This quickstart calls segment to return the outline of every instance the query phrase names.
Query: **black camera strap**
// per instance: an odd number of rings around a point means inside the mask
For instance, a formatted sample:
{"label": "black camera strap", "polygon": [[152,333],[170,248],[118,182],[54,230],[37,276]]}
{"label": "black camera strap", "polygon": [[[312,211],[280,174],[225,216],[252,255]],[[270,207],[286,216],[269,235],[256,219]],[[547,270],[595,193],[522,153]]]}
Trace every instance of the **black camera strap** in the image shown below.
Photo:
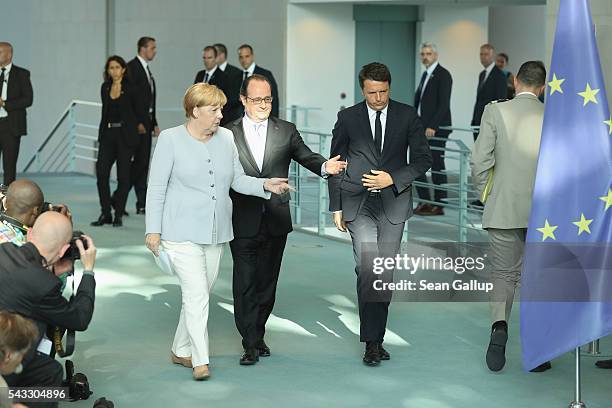
{"label": "black camera strap", "polygon": [[[74,330],[67,330],[57,326],[55,328],[53,341],[55,349],[57,353],[60,357],[66,357],[71,356],[74,352],[76,339],[76,335]],[[72,281],[72,293],[70,297],[71,302],[73,300],[75,291],[74,287],[74,283],[75,279],[73,274]],[[65,348],[62,342],[62,338],[65,332],[66,334]]]}

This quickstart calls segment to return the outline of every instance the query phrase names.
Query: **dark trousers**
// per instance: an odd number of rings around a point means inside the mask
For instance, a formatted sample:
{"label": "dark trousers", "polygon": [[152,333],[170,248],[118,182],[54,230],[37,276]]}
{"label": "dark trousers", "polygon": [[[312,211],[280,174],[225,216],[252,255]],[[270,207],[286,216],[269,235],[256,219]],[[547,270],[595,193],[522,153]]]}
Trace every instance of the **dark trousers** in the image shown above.
{"label": "dark trousers", "polygon": [[[60,363],[48,356],[37,352],[34,357],[27,362],[23,362],[23,372],[20,374],[13,374],[5,377],[7,384],[11,387],[61,387],[63,379],[63,369]],[[26,402],[27,406],[33,408],[54,408],[58,407],[58,402],[42,403]]]}
{"label": "dark trousers", "polygon": [[276,291],[287,234],[276,236],[270,235],[266,222],[262,220],[258,234],[254,237],[248,238],[235,238],[230,244],[233,260],[233,289],[235,322],[238,330],[242,337],[243,348],[255,348],[263,341],[265,333],[265,325],[273,309]]}
{"label": "dark trousers", "polygon": [[[431,149],[432,159],[432,182],[436,187],[447,183],[447,177],[445,173],[445,165],[444,156],[445,152],[437,149]],[[417,188],[419,198],[431,201],[431,196],[429,187],[420,187]],[[439,202],[442,200],[447,198],[447,191],[442,189],[434,188],[434,201]],[[436,140],[429,140],[430,147],[444,148],[446,144],[446,141]],[[416,179],[416,181],[427,183],[427,179],[425,173]],[[448,134],[446,135],[435,136],[440,137],[448,138]],[[439,174],[440,171],[443,174]]]}
{"label": "dark trousers", "polygon": [[147,129],[147,133],[140,136],[139,142],[133,152],[133,160],[131,166],[131,186],[133,184],[137,199],[136,206],[137,209],[146,208],[146,202],[147,182],[150,159],[152,144],[151,129]]}
{"label": "dark trousers", "polygon": [[[111,128],[104,131],[100,140],[98,155],[96,166],[97,186],[102,214],[110,217],[113,204],[117,213],[121,216],[125,207],[126,202],[130,187],[130,166],[133,149],[125,143],[124,136],[120,128]],[[118,185],[113,197],[114,202],[111,205],[111,198],[109,181],[112,165],[116,162],[117,166],[117,177]]]}
{"label": "dark trousers", "polygon": [[16,135],[9,125],[7,118],[0,118],[0,156],[2,157],[3,167],[4,184],[7,186],[16,179],[16,168],[20,145],[21,137]]}
{"label": "dark trousers", "polygon": [[388,282],[392,281],[393,270],[381,275],[374,275],[372,262],[374,256],[393,257],[399,252],[405,222],[398,224],[391,224],[384,213],[380,194],[370,193],[354,220],[346,223],[351,236],[357,276],[357,291],[360,321],[360,342],[383,342],[391,297],[391,293],[374,291],[372,285],[375,278]]}

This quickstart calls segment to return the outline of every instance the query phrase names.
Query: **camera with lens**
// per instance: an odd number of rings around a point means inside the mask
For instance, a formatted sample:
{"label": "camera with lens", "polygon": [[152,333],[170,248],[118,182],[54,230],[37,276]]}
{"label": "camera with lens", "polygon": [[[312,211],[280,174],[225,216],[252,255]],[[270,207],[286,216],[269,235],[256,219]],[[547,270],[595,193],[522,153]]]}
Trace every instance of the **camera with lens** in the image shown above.
{"label": "camera with lens", "polygon": [[82,243],[85,250],[89,249],[88,248],[87,241],[83,237],[84,233],[81,231],[75,230],[77,231],[73,231],[71,241],[70,239],[69,247],[61,259],[69,259],[73,261],[80,259],[80,253],[79,249],[76,244],[79,239]]}
{"label": "camera with lens", "polygon": [[41,214],[46,212],[48,211],[52,211],[60,213],[64,215],[67,215],[68,210],[66,206],[64,205],[54,205],[51,203],[45,201],[42,205],[40,211]]}

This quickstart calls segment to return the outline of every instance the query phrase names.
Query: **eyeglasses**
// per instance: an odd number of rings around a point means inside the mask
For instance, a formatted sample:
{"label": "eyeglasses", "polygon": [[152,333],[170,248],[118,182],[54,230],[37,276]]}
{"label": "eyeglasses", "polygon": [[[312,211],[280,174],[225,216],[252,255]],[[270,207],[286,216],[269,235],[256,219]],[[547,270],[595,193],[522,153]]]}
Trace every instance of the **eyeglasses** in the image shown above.
{"label": "eyeglasses", "polygon": [[246,96],[246,99],[251,101],[252,103],[257,105],[261,105],[262,102],[265,102],[267,104],[271,104],[273,101],[273,97],[269,96],[262,98],[261,97],[253,98]]}

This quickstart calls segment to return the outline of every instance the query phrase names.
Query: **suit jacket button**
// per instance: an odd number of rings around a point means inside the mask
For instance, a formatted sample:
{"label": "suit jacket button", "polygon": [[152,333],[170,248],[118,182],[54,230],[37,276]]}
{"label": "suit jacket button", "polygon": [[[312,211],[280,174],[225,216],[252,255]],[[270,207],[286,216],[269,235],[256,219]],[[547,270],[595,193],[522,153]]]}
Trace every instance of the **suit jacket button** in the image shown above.
{"label": "suit jacket button", "polygon": [[213,187],[216,185],[212,184],[210,186],[211,188],[215,188]]}
{"label": "suit jacket button", "polygon": [[213,173],[212,169],[211,171],[210,169],[209,174],[212,175]]}

